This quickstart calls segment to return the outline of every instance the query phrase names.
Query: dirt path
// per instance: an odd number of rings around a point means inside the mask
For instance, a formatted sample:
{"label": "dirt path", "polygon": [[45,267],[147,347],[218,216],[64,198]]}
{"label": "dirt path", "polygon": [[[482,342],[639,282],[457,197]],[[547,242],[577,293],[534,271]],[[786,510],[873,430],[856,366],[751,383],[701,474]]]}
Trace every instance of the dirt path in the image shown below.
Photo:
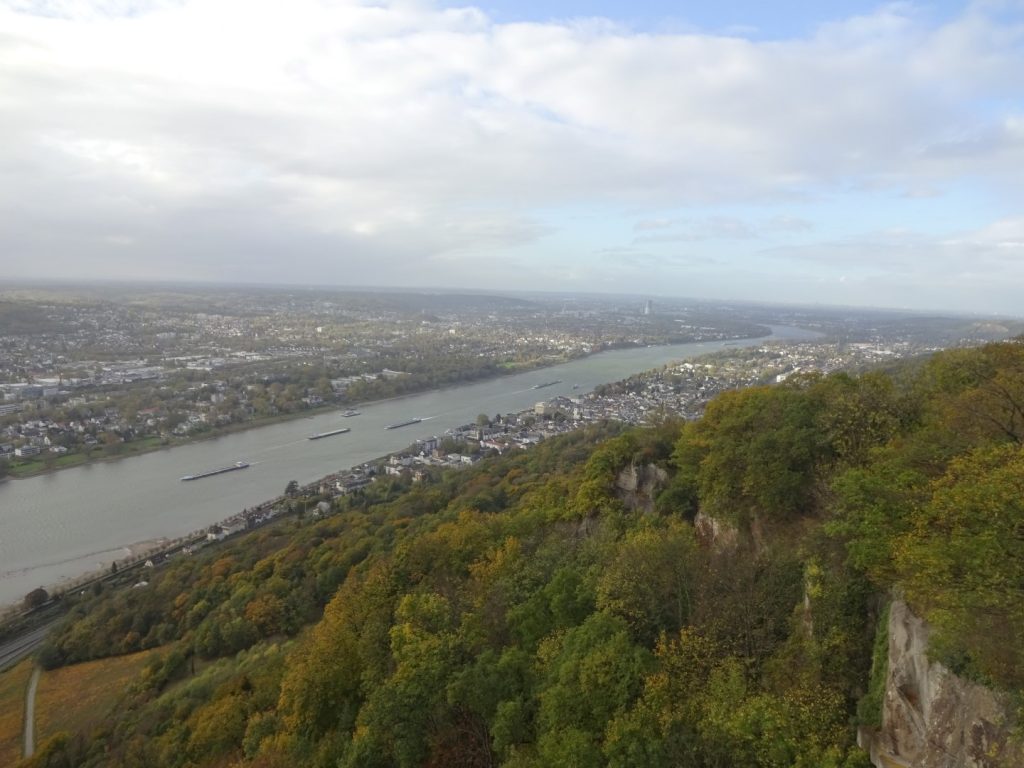
{"label": "dirt path", "polygon": [[34,716],[36,691],[41,671],[40,667],[34,667],[28,686],[26,696],[24,727],[24,739],[23,754],[24,758],[28,758],[32,756],[34,752]]}

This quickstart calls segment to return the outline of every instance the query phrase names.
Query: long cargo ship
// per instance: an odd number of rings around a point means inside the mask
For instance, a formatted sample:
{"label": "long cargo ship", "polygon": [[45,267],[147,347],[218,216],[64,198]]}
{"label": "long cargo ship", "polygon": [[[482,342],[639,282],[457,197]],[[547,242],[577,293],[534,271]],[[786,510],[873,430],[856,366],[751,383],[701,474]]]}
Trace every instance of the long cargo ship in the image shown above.
{"label": "long cargo ship", "polygon": [[195,474],[183,476],[179,479],[182,481],[191,481],[228,472],[244,469],[250,466],[249,462],[239,461],[231,465]]}
{"label": "long cargo ship", "polygon": [[409,420],[389,425],[384,428],[388,430],[395,429],[411,425],[418,424],[424,420],[420,418],[415,418]]}
{"label": "long cargo ship", "polygon": [[553,381],[547,382],[534,385],[532,389],[540,389],[563,383],[561,380],[555,380]]}
{"label": "long cargo ship", "polygon": [[335,435],[346,433],[351,431],[350,428],[340,428],[338,429],[318,433],[308,436],[308,440],[315,440]]}

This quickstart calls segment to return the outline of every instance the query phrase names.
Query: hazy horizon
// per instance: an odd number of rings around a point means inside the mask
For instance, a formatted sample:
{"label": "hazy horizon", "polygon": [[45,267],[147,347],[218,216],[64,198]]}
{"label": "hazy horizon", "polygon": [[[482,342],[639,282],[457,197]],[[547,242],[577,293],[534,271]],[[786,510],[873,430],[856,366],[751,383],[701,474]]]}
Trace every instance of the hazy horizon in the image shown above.
{"label": "hazy horizon", "polygon": [[443,296],[447,294],[484,297],[491,296],[526,299],[537,298],[553,301],[586,298],[643,302],[648,299],[654,302],[653,310],[657,312],[657,302],[705,304],[726,304],[778,310],[848,311],[918,315],[934,315],[986,319],[1002,319],[1015,320],[1024,318],[1024,311],[1018,314],[928,307],[919,308],[863,304],[816,303],[812,301],[774,301],[770,299],[739,299],[717,296],[698,297],[665,293],[570,290],[506,289],[451,285],[426,286],[410,285],[352,285],[291,282],[250,282],[123,279],[15,278],[6,280],[0,276],[0,291],[24,287],[45,289],[106,288],[117,290],[137,289],[147,291],[174,288],[199,291],[233,290],[243,292],[247,290],[298,291],[316,291],[346,293],[369,293]]}
{"label": "hazy horizon", "polygon": [[1018,0],[924,3],[755,4],[695,5],[682,11],[668,2],[376,2],[303,0],[293,3],[179,0],[0,0],[0,258],[2,278],[318,285],[427,290],[609,293],[815,306],[1019,316],[1024,272],[1024,8]]}

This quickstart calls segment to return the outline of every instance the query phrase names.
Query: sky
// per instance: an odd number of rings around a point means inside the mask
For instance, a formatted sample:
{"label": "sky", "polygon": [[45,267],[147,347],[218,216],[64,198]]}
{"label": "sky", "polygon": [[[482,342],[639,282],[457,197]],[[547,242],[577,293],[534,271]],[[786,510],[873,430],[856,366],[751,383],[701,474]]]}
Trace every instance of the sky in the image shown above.
{"label": "sky", "polygon": [[1024,315],[1024,0],[957,2],[614,2],[610,0],[485,0],[479,5],[427,0],[0,0],[0,277],[231,282],[598,292]]}

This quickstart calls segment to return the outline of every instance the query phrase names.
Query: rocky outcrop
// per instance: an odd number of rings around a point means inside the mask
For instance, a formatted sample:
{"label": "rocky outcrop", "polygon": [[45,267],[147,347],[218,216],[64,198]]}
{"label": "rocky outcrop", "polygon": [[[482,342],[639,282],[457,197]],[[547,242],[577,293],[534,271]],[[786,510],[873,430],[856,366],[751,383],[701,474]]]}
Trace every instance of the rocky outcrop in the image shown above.
{"label": "rocky outcrop", "polygon": [[927,654],[929,630],[925,622],[911,612],[906,604],[898,600],[891,604],[887,637],[889,657],[881,726],[877,731],[863,729],[859,735],[860,744],[869,751],[873,765],[879,768],[1018,768],[1024,765],[1024,750],[1010,738],[1010,705],[1007,699],[988,688],[959,677],[939,662],[929,660]]}
{"label": "rocky outcrop", "polygon": [[697,540],[706,546],[721,549],[730,549],[736,547],[739,541],[739,532],[737,528],[712,516],[699,512],[695,516],[693,524]]}
{"label": "rocky outcrop", "polygon": [[667,471],[653,464],[630,464],[617,475],[615,485],[619,496],[627,508],[634,511],[651,512],[654,507],[654,500],[660,490],[664,488],[668,478]]}

